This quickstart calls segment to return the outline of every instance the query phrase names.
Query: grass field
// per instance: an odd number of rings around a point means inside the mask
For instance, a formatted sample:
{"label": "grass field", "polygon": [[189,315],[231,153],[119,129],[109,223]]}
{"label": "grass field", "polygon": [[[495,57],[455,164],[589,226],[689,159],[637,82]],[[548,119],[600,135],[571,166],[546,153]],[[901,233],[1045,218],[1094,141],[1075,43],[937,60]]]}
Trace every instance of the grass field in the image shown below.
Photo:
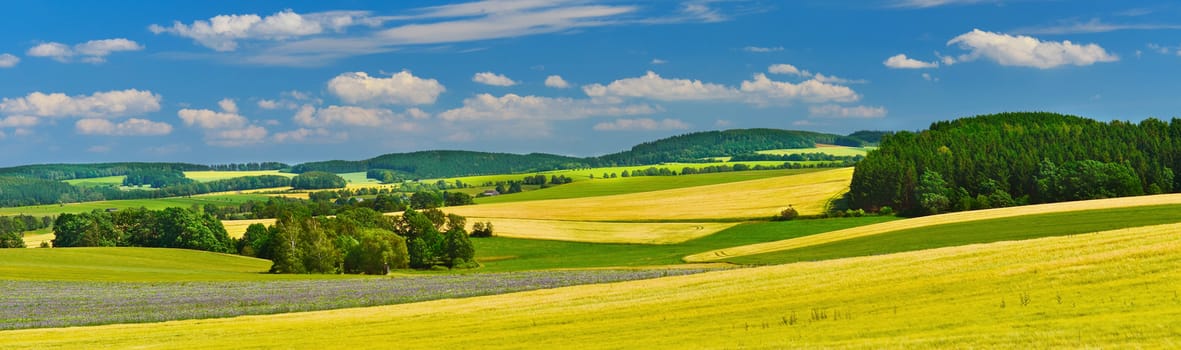
{"label": "grass field", "polygon": [[240,177],[249,176],[276,175],[288,177],[293,177],[297,174],[283,173],[277,170],[265,170],[261,171],[184,171],[185,177],[201,182],[208,182],[218,180]]}
{"label": "grass field", "polygon": [[0,280],[60,280],[83,281],[155,282],[168,281],[214,281],[331,278],[337,278],[337,275],[274,275],[265,273],[271,266],[271,261],[240,256],[181,249],[143,248],[105,248],[0,249]]}
{"label": "grass field", "polygon": [[736,225],[738,223],[611,223],[551,220],[495,219],[468,217],[469,228],[477,222],[493,222],[495,234],[502,237],[600,243],[663,244],[674,244],[709,235]]}
{"label": "grass field", "polygon": [[684,258],[688,262],[706,262],[730,259],[736,257],[788,250],[875,235],[896,231],[963,222],[1004,218],[1029,215],[1070,212],[1143,206],[1181,204],[1181,193],[1161,195],[1130,197],[1046,204],[942,214],[848,229],[795,239],[733,247],[694,254]]}
{"label": "grass field", "polygon": [[587,221],[641,221],[769,218],[791,204],[803,215],[821,214],[826,202],[847,189],[853,168],[840,168],[795,175],[721,184],[667,190],[593,197],[492,204],[447,208],[447,211],[471,217]]}
{"label": "grass field", "polygon": [[1175,223],[1181,222],[1181,205],[1160,205],[1031,215],[955,223],[908,229],[786,250],[726,259],[727,262],[741,264],[776,264],[875,255],[972,244],[1068,235],[1135,227]]}
{"label": "grass field", "polygon": [[477,198],[476,203],[482,204],[516,202],[535,200],[578,198],[635,193],[720,184],[790,175],[794,175],[826,170],[824,169],[795,169],[791,170],[773,170],[733,172],[689,175],[685,176],[651,176],[608,179],[598,179],[587,181],[579,181],[545,189],[498,196]]}
{"label": "grass field", "polygon": [[865,156],[869,149],[860,147],[852,147],[828,145],[816,145],[819,147],[809,148],[779,149],[759,151],[755,152],[759,154],[782,155],[800,154],[813,153],[822,153],[837,156]]}
{"label": "grass field", "polygon": [[477,345],[481,348],[816,348],[1169,348],[1181,346],[1181,300],[1178,296],[1181,260],[1181,225],[1171,224],[1072,236],[947,248],[878,256],[732,270],[652,280],[570,287],[501,295],[381,307],[163,323],[24,330],[0,332],[0,348],[86,348],[90,347],[219,348],[265,347],[360,348],[447,348]]}
{"label": "grass field", "polygon": [[62,181],[75,186],[87,187],[102,186],[108,186],[110,185],[121,186],[126,176],[110,176],[109,177],[87,178],[66,180]]}
{"label": "grass field", "polygon": [[136,208],[143,207],[149,209],[157,210],[172,207],[179,207],[188,208],[195,204],[200,205],[211,204],[222,205],[239,204],[250,200],[265,201],[269,197],[259,194],[215,194],[211,195],[201,195],[189,197],[182,197],[151,199],[121,200],[104,201],[77,203],[70,203],[62,205],[47,205],[0,208],[0,215],[55,215],[63,213],[78,213],[113,208],[117,209]]}

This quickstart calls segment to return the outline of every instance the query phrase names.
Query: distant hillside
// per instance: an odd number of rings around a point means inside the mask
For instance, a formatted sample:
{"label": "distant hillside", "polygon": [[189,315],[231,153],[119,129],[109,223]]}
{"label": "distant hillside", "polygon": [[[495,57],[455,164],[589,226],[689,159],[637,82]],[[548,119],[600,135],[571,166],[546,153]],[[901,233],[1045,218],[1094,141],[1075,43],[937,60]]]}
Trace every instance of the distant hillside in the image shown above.
{"label": "distant hillside", "polygon": [[743,154],[751,154],[761,150],[796,148],[812,148],[817,143],[851,146],[861,146],[863,141],[845,136],[804,131],[769,129],[733,129],[735,130],[701,132],[686,134],[639,144],[626,151],[593,158],[600,165],[641,165],[668,162],[688,162],[699,161],[703,158],[733,156]]}
{"label": "distant hillside", "polygon": [[293,167],[291,172],[300,173],[311,171],[324,171],[336,173],[361,172],[373,169],[382,169],[395,171],[419,178],[432,178],[490,174],[520,173],[587,167],[586,159],[548,154],[534,153],[523,155],[503,153],[493,153],[466,151],[420,151],[420,152],[388,154],[365,160],[355,161],[334,160],[330,161],[305,163]]}
{"label": "distant hillside", "polygon": [[65,180],[127,175],[134,172],[153,171],[196,171],[219,170],[225,171],[246,170],[276,170],[287,168],[286,164],[274,162],[236,164],[223,164],[211,166],[185,163],[119,162],[115,163],[67,164],[48,164],[28,165],[4,168],[0,168],[0,176],[33,178],[58,181]]}
{"label": "distant hillside", "polygon": [[853,207],[874,210],[883,206],[915,214],[1001,207],[1027,203],[1043,203],[1173,192],[1181,188],[1181,179],[1175,175],[1181,168],[1181,119],[1166,121],[1149,119],[1136,123],[1122,121],[1102,122],[1081,117],[1051,113],[1000,113],[933,123],[928,130],[917,132],[901,132],[886,136],[878,149],[857,164],[851,186],[850,199]]}

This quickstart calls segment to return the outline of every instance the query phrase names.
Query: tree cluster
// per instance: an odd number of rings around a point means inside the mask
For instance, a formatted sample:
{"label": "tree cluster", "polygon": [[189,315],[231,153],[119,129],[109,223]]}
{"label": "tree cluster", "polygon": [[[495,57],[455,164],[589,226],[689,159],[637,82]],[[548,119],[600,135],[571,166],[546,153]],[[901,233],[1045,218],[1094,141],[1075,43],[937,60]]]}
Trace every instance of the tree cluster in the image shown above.
{"label": "tree cluster", "polygon": [[174,169],[136,169],[127,173],[122,183],[123,186],[135,186],[148,185],[153,188],[161,188],[166,186],[190,184],[194,182],[194,180],[187,178],[182,171]]}
{"label": "tree cluster", "polygon": [[347,181],[335,174],[321,171],[309,171],[293,177],[290,181],[290,185],[295,189],[303,190],[314,189],[322,189],[343,188],[347,186]]}
{"label": "tree cluster", "polygon": [[0,248],[26,248],[23,238],[23,232],[50,227],[53,220],[51,217],[36,217],[25,215],[18,215],[16,216],[0,216]]}
{"label": "tree cluster", "polygon": [[874,211],[887,205],[901,213],[913,215],[1006,206],[1027,203],[1039,203],[1172,192],[1179,187],[1174,173],[1181,169],[1181,120],[1163,121],[1149,118],[1137,124],[1123,121],[1102,122],[1073,116],[1049,113],[1002,113],[934,123],[928,130],[917,132],[901,132],[885,136],[880,147],[857,164],[849,194],[851,207]]}
{"label": "tree cluster", "polygon": [[116,212],[96,211],[78,214],[60,214],[53,224],[55,236],[53,247],[151,247],[191,249],[227,253],[233,252],[234,242],[228,235],[220,221],[211,215],[182,208],[169,208],[157,211],[139,208],[122,210]]}
{"label": "tree cluster", "polygon": [[221,164],[209,165],[207,170],[220,171],[255,171],[280,170],[290,168],[290,165],[279,162],[250,162],[248,163],[239,163]]}

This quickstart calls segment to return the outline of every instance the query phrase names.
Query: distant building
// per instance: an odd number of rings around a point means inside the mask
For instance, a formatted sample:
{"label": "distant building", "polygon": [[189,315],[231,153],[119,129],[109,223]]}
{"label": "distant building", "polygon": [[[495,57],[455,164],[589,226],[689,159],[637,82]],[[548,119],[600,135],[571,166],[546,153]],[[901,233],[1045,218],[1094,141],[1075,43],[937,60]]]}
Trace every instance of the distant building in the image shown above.
{"label": "distant building", "polygon": [[491,190],[487,190],[482,193],[481,192],[481,196],[496,196],[501,194],[497,191],[493,189],[489,189]]}

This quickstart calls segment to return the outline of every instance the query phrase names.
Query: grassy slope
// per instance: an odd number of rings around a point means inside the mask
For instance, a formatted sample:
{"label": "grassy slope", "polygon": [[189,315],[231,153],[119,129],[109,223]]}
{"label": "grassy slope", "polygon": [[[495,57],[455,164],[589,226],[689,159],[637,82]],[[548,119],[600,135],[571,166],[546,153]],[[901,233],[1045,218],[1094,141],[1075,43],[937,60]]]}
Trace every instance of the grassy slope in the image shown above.
{"label": "grassy slope", "polygon": [[319,278],[325,277],[285,276],[265,274],[272,262],[266,260],[192,250],[151,248],[55,248],[51,249],[0,249],[0,279],[31,280],[121,281],[202,281]]}
{"label": "grassy slope", "polygon": [[503,203],[537,200],[577,198],[655,191],[699,186],[720,184],[815,172],[818,169],[800,169],[798,170],[776,170],[735,172],[702,174],[683,176],[652,176],[587,180],[583,181],[577,180],[573,183],[540,190],[489,197],[478,198],[476,202],[480,204]]}
{"label": "grassy slope", "polygon": [[606,196],[493,204],[448,208],[447,211],[466,216],[475,217],[587,221],[644,221],[741,219],[770,217],[789,205],[793,205],[802,215],[819,214],[828,200],[846,190],[852,173],[852,168],[841,168],[788,176],[704,186]]}
{"label": "grassy slope", "polygon": [[743,264],[776,264],[803,261],[815,261],[851,257],[877,255],[944,247],[1077,234],[1125,228],[1155,225],[1181,222],[1181,205],[1160,205],[1155,206],[1108,209],[1045,214],[963,222],[918,228],[906,229],[782,251],[726,259],[727,262]]}
{"label": "grassy slope", "polygon": [[101,186],[114,185],[118,186],[122,184],[126,176],[121,175],[119,176],[114,176],[93,178],[73,179],[62,181],[72,185],[86,187]]}
{"label": "grassy slope", "polygon": [[493,296],[380,307],[208,320],[0,332],[0,348],[84,348],[88,347],[235,348],[259,347],[358,348],[445,348],[478,346],[482,348],[804,348],[815,347],[894,348],[1081,348],[1114,347],[1165,348],[1181,346],[1181,306],[1177,282],[1181,277],[1181,225],[1168,225],[1082,235],[966,246],[888,255],[725,271],[643,281],[570,287]]}
{"label": "grassy slope", "polygon": [[796,154],[815,153],[821,153],[830,154],[836,156],[855,156],[859,155],[864,156],[869,149],[857,147],[831,146],[827,146],[825,147],[806,148],[786,149],[782,149],[759,151],[755,153],[761,154],[784,155]]}
{"label": "grassy slope", "polygon": [[480,271],[509,271],[566,268],[590,268],[620,266],[644,266],[678,264],[684,255],[731,246],[779,240],[893,220],[886,217],[853,218],[746,223],[703,237],[675,244],[664,245],[610,244],[508,238],[502,237],[471,239],[476,248],[477,258],[484,266]]}
{"label": "grassy slope", "polygon": [[296,174],[284,173],[277,170],[265,170],[261,171],[190,171],[184,172],[185,177],[201,182],[208,182],[218,180],[247,176],[278,175],[288,177],[294,177]]}
{"label": "grassy slope", "polygon": [[801,238],[720,249],[687,256],[685,260],[691,262],[705,262],[722,260],[743,256],[787,250],[896,231],[944,224],[1030,215],[1128,207],[1177,204],[1181,204],[1181,194],[1131,197],[1046,204],[973,211],[930,216],[854,228]]}
{"label": "grassy slope", "polygon": [[189,197],[183,197],[152,199],[122,200],[105,201],[78,203],[72,203],[61,205],[46,205],[19,207],[12,207],[0,208],[0,215],[15,215],[19,214],[34,215],[54,215],[64,213],[75,213],[88,212],[96,209],[103,210],[110,208],[116,208],[120,209],[144,207],[148,209],[158,210],[170,207],[181,207],[188,208],[195,204],[200,205],[211,204],[226,205],[243,203],[250,200],[265,201],[268,197],[264,195],[252,194],[233,194],[231,195],[204,195]]}

